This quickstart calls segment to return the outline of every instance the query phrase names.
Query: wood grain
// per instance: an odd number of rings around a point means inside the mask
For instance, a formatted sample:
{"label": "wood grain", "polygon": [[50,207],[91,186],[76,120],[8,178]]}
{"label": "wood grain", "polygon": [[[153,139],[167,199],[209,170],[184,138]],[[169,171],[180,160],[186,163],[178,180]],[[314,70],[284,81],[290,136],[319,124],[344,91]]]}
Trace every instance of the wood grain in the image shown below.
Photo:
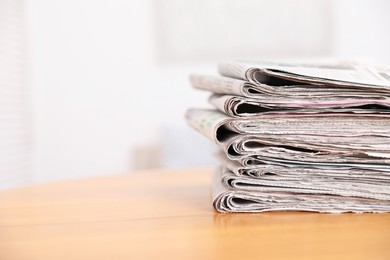
{"label": "wood grain", "polygon": [[192,169],[188,170],[159,170],[116,176],[47,184],[0,192],[0,260],[25,259],[198,259],[349,259],[390,259],[390,214],[331,214],[297,213],[227,214],[216,213],[211,206],[210,183],[210,169]]}

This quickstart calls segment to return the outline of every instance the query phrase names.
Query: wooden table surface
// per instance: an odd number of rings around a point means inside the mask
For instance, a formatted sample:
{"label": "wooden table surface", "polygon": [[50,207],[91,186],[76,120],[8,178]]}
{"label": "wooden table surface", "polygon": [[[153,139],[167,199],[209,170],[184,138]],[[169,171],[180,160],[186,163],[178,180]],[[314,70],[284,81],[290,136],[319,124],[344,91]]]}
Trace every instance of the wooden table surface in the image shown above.
{"label": "wooden table surface", "polygon": [[190,170],[159,170],[122,175],[40,185],[0,192],[0,260],[25,259],[95,259],[275,259],[390,259],[390,214],[332,214],[298,213],[222,214],[213,211],[210,190],[210,182],[211,178],[209,169],[192,169]]}

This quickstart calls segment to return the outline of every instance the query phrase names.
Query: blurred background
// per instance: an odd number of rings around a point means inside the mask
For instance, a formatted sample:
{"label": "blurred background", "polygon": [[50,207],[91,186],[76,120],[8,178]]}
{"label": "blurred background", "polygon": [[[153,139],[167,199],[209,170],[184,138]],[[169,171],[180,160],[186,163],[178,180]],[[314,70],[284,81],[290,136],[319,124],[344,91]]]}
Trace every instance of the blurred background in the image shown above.
{"label": "blurred background", "polygon": [[40,0],[0,0],[0,189],[52,181],[131,172],[136,170],[167,167],[174,168],[212,165],[213,144],[186,126],[183,115],[188,107],[206,107],[208,94],[191,89],[187,77],[191,73],[216,74],[216,62],[221,60],[240,59],[262,60],[267,59],[302,59],[320,57],[356,58],[390,65],[390,15],[390,2],[385,0],[294,0],[193,1],[173,0],[114,0],[72,0],[62,1]]}

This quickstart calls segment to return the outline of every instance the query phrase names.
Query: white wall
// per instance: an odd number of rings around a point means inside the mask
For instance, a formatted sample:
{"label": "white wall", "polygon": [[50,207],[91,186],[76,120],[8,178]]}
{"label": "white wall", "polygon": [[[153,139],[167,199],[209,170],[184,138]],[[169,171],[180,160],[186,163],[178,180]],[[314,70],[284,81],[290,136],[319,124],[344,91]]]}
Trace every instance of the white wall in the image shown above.
{"label": "white wall", "polygon": [[390,1],[384,0],[333,0],[334,7],[333,10],[333,53],[335,56],[348,57],[375,63],[379,63],[390,64],[390,18],[389,14],[390,8]]}
{"label": "white wall", "polygon": [[208,60],[212,61],[230,59],[265,59],[279,57],[308,57],[329,54],[331,49],[331,19],[332,5],[330,1],[322,0],[313,1],[309,0],[275,0],[271,1],[263,0],[247,0],[243,1],[229,0],[219,0],[209,1],[203,0],[193,1],[171,0],[155,1],[154,12],[154,19],[156,23],[156,45],[157,51],[156,58],[165,62],[172,62],[189,61],[193,62]]}
{"label": "white wall", "polygon": [[191,104],[204,103],[205,93],[199,94],[189,91],[187,76],[190,70],[181,68],[163,69],[157,68],[153,60],[152,17],[150,1],[60,1],[41,0],[29,2],[30,35],[32,59],[32,83],[34,111],[34,163],[35,181],[39,182],[65,178],[81,177],[93,175],[127,172],[131,169],[132,147],[158,142],[159,134],[159,125],[164,122],[184,124],[183,115],[185,108]]}

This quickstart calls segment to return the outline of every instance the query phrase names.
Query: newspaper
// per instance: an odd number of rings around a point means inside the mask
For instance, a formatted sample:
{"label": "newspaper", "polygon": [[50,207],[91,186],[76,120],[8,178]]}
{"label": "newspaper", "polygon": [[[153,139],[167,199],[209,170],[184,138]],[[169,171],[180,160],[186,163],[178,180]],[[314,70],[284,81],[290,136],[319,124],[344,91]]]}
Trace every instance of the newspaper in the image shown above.
{"label": "newspaper", "polygon": [[249,81],[254,84],[281,85],[288,85],[300,83],[313,85],[328,86],[336,86],[340,88],[349,88],[353,87],[358,88],[390,92],[390,68],[377,68],[361,66],[357,64],[347,64],[343,63],[327,64],[320,65],[316,64],[277,63],[265,62],[239,61],[237,62],[224,62],[219,64],[218,69],[221,75],[228,77]]}
{"label": "newspaper", "polygon": [[[291,112],[282,114],[268,114],[260,115],[254,118],[232,118],[218,111],[209,109],[189,109],[186,113],[185,117],[189,125],[202,134],[217,144],[225,143],[240,134],[245,134],[268,135],[272,136],[279,135],[291,136],[296,135],[315,136],[323,138],[342,136],[343,137],[362,137],[359,141],[364,142],[363,137],[372,137],[372,136],[389,138],[390,136],[390,114],[380,114],[364,113],[360,114],[348,113],[326,113],[304,114]],[[384,145],[388,148],[390,139],[386,139]]]}
{"label": "newspaper", "polygon": [[374,89],[370,88],[370,91],[361,87],[345,86],[341,87],[303,84],[292,82],[286,82],[285,85],[278,85],[274,86],[256,82],[232,78],[220,76],[202,75],[190,75],[190,81],[193,87],[197,89],[208,91],[218,94],[222,94],[246,97],[255,99],[268,97],[268,98],[288,98],[292,99],[296,98],[303,99],[311,99],[333,98],[337,97],[338,100],[344,98],[367,99],[371,98],[376,99],[390,96],[390,91],[382,88],[378,89]]}
{"label": "newspaper", "polygon": [[301,175],[284,177],[280,176],[265,175],[260,178],[253,178],[242,176],[237,176],[225,168],[221,167],[222,172],[221,181],[225,186],[238,190],[255,191],[260,191],[265,192],[272,191],[283,192],[281,191],[293,192],[323,194],[331,194],[343,196],[351,196],[377,199],[390,200],[389,180],[365,179],[358,179],[353,181],[348,177],[329,177],[318,174],[310,175]]}
{"label": "newspaper", "polygon": [[390,167],[380,167],[365,167],[361,164],[359,166],[336,166],[304,165],[285,162],[263,161],[263,164],[244,166],[237,161],[228,159],[224,153],[219,152],[216,156],[224,167],[237,176],[244,176],[254,178],[261,178],[264,176],[273,176],[276,178],[296,178],[316,176],[320,176],[338,178],[349,179],[352,181],[359,181],[383,180],[387,182],[390,180]]}
{"label": "newspaper", "polygon": [[[390,212],[390,201],[387,195],[381,194],[381,191],[387,193],[386,185],[379,190],[375,189],[376,195],[370,191],[364,193],[364,189],[347,191],[337,187],[327,187],[331,190],[326,191],[322,188],[310,189],[301,189],[294,187],[282,187],[286,183],[282,183],[281,187],[273,186],[268,187],[258,183],[253,185],[254,180],[250,180],[242,177],[240,179],[219,167],[214,173],[212,185],[214,207],[220,212],[254,212],[277,211],[307,211],[331,213],[354,212],[358,213],[369,212]],[[229,184],[230,180],[234,180],[234,184]],[[252,186],[249,190],[246,186]]]}
{"label": "newspaper", "polygon": [[213,191],[214,207],[221,212],[242,212],[287,211],[291,210],[325,212],[390,212],[390,70],[386,68],[369,67],[351,63],[320,64],[302,64],[258,62],[229,62],[218,65],[221,76],[192,75],[189,80],[195,88],[212,92],[209,102],[217,109],[189,109],[186,114],[187,123],[220,147],[217,157],[221,165],[213,175]]}
{"label": "newspaper", "polygon": [[294,113],[350,113],[390,113],[390,97],[355,98],[329,97],[323,97],[319,99],[318,97],[303,98],[289,98],[265,96],[254,99],[239,96],[223,95],[215,95],[210,96],[209,102],[215,106],[220,111],[234,117],[251,117],[262,114],[276,114],[291,113],[294,108]]}
{"label": "newspaper", "polygon": [[251,134],[246,134],[238,135],[223,143],[220,143],[221,147],[230,152],[232,157],[236,156],[257,154],[257,152],[261,152],[266,147],[270,146],[283,148],[287,150],[293,150],[310,152],[317,151],[323,153],[340,153],[349,154],[360,157],[364,156],[368,156],[388,158],[390,154],[389,138],[380,136],[361,137],[353,136],[321,136],[320,133],[317,135],[302,135],[276,134],[272,135],[266,134],[259,134],[255,135]]}

